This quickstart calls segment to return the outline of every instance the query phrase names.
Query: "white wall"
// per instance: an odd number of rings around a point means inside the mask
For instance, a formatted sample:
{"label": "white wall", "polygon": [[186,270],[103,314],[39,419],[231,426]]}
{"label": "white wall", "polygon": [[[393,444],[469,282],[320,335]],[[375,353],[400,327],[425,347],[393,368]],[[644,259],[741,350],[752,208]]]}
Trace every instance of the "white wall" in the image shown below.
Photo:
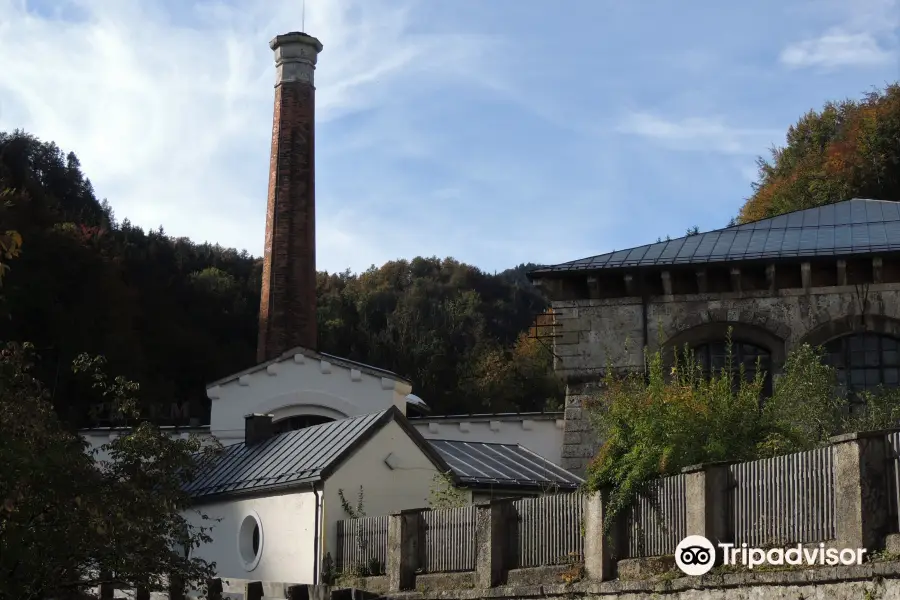
{"label": "white wall", "polygon": [[338,418],[374,413],[396,405],[405,415],[406,396],[412,389],[407,383],[318,359],[297,354],[292,358],[287,358],[224,380],[210,387],[207,392],[212,402],[210,431],[225,445],[244,439],[244,415],[251,413],[273,414],[276,421],[290,416],[305,415],[317,415]]}
{"label": "white wall", "polygon": [[504,415],[416,418],[409,420],[420,434],[427,439],[440,439],[511,444],[518,444],[540,455],[556,465],[560,465],[563,441],[563,427],[564,421],[561,414],[511,415]]}
{"label": "white wall", "polygon": [[[336,559],[336,521],[349,518],[342,508],[338,491],[342,489],[347,502],[355,508],[360,486],[364,489],[364,510],[367,516],[381,516],[405,509],[427,507],[432,486],[438,471],[427,457],[396,422],[389,422],[351,456],[324,482],[324,501],[325,551],[330,552]],[[396,462],[394,470],[389,469],[384,460],[390,453]]]}
{"label": "white wall", "polygon": [[[128,433],[128,428],[98,428],[94,429],[88,429],[80,431],[81,436],[90,444],[89,450],[97,449],[96,459],[99,461],[108,460],[108,455],[106,451],[102,450],[103,446],[111,442],[120,436]],[[192,432],[202,439],[212,439],[207,428],[200,427],[198,428],[163,428],[164,431],[169,431],[171,435],[187,439]]]}
{"label": "white wall", "polygon": [[[218,577],[296,583],[314,583],[315,540],[315,494],[311,491],[287,493],[258,498],[238,499],[214,504],[200,505],[196,509],[213,519],[222,518],[220,522],[202,521],[196,511],[192,511],[185,516],[196,526],[211,526],[213,542],[195,550],[193,556],[216,562]],[[238,532],[243,519],[254,510],[262,524],[262,540],[259,564],[251,571],[246,570],[238,550]]]}

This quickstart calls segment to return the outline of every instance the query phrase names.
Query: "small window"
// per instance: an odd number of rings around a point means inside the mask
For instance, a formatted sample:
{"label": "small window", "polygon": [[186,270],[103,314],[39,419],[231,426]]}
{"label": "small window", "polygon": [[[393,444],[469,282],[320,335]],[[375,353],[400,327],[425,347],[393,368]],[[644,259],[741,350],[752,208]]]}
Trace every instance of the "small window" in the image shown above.
{"label": "small window", "polygon": [[238,537],[238,553],[246,571],[253,571],[258,565],[262,554],[264,539],[262,526],[258,513],[252,512],[243,519],[239,528]]}
{"label": "small window", "polygon": [[851,401],[856,401],[858,392],[871,391],[881,386],[892,388],[900,386],[900,341],[892,337],[873,333],[860,333],[845,336],[832,340],[825,345],[825,361],[836,370],[838,381],[847,391]]}
{"label": "small window", "polygon": [[[757,369],[763,371],[763,396],[770,396],[772,392],[771,361],[770,353],[765,349],[752,344],[732,340],[731,347],[731,370],[735,378],[740,372],[740,367],[744,367],[745,380],[752,381],[756,378]],[[704,343],[694,347],[694,355],[707,377],[720,373],[728,364],[728,342],[722,340]]]}

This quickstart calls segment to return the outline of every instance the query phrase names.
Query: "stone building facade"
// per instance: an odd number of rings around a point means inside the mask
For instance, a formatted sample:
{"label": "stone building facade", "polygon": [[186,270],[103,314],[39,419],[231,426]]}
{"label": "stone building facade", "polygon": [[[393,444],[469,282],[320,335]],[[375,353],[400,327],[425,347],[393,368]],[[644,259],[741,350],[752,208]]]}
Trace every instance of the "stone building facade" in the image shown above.
{"label": "stone building facade", "polygon": [[900,384],[900,202],[855,199],[751,223],[543,268],[529,275],[549,295],[556,318],[554,342],[557,370],[567,383],[562,467],[582,475],[599,442],[591,431],[583,405],[609,365],[617,369],[643,369],[645,349],[663,348],[671,358],[673,349],[688,346],[708,369],[724,367],[726,337],[730,329],[734,362],[753,370],[759,359],[766,373],[766,386],[774,385],[790,350],[804,343],[824,347],[829,362],[836,367],[843,383],[851,390]]}

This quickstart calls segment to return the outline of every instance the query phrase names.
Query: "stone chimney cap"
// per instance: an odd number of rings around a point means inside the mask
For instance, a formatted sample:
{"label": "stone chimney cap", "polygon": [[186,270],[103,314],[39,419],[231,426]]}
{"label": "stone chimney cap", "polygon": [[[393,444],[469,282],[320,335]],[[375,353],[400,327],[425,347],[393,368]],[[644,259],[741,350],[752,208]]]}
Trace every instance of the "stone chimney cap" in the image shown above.
{"label": "stone chimney cap", "polygon": [[323,51],[323,45],[318,39],[303,32],[290,32],[285,34],[279,35],[272,39],[270,43],[270,47],[274,52],[279,46],[290,44],[301,44],[314,47],[317,53]]}

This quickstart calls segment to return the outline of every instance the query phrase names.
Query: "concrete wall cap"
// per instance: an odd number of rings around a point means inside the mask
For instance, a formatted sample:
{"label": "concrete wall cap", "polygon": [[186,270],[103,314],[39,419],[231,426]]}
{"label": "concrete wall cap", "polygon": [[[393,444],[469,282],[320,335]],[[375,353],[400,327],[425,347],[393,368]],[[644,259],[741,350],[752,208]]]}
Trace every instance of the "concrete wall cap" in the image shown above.
{"label": "concrete wall cap", "polygon": [[716,467],[722,467],[729,466],[733,464],[737,464],[744,461],[732,460],[724,460],[720,461],[713,461],[687,466],[681,469],[681,473],[685,474],[703,471]]}
{"label": "concrete wall cap", "polygon": [[900,431],[900,427],[887,429],[858,432],[852,432],[843,434],[829,438],[830,444],[835,444],[858,440],[880,437],[884,437],[892,433]]}

